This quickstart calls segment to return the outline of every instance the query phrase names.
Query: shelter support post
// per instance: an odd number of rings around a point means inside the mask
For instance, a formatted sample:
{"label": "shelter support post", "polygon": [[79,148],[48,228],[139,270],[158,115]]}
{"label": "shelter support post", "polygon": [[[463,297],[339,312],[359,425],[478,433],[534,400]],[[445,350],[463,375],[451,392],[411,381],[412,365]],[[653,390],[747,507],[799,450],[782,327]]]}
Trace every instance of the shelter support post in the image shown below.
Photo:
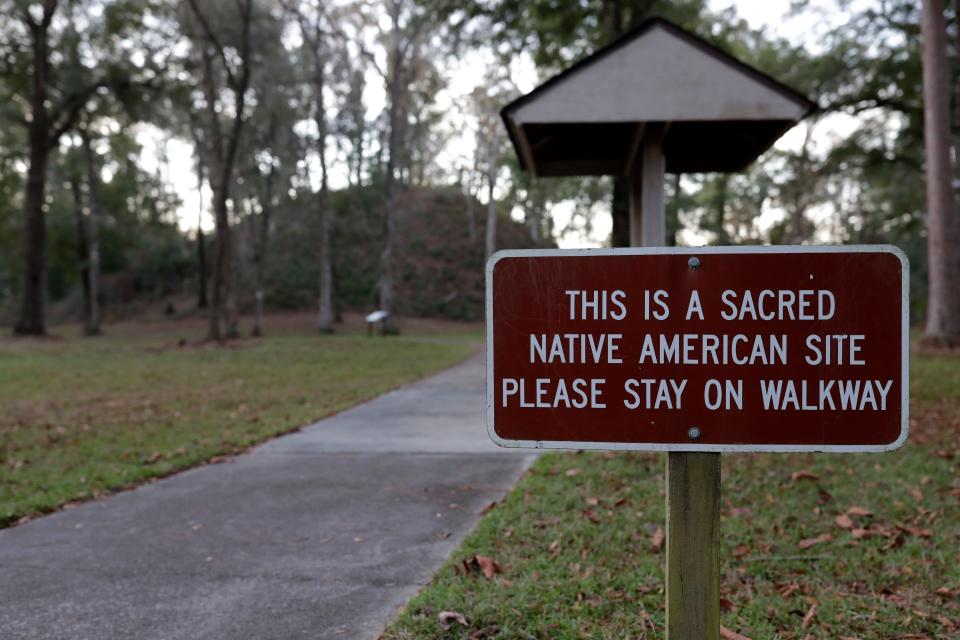
{"label": "shelter support post", "polygon": [[[673,452],[668,454],[666,515],[667,521],[667,640],[719,640],[719,534],[720,512],[720,454],[709,452]],[[662,146],[667,125],[648,123],[639,144],[637,162],[631,163],[630,231],[631,245],[653,247],[665,246],[666,237],[664,198],[665,160]]]}

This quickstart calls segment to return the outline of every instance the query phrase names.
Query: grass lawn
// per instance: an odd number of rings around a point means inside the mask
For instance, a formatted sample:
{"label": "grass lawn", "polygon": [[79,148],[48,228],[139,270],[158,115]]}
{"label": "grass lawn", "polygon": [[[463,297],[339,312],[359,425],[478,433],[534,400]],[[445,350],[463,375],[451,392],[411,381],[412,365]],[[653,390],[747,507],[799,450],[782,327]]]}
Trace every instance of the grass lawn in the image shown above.
{"label": "grass lawn", "polygon": [[[946,639],[960,636],[960,355],[914,354],[912,361],[912,434],[906,447],[889,454],[744,454],[723,456],[721,579],[724,637],[730,640]],[[544,454],[511,493],[482,519],[480,525],[431,582],[405,609],[383,638],[390,640],[433,638],[649,638],[664,638],[664,454],[569,453]],[[464,615],[465,625],[446,615],[447,631],[437,617],[446,610]]]}
{"label": "grass lawn", "polygon": [[107,326],[107,336],[91,339],[77,337],[75,328],[56,329],[60,336],[41,340],[0,338],[0,527],[77,500],[86,499],[242,450],[258,442],[296,428],[460,361],[475,349],[480,336],[477,327],[415,323],[398,338],[367,338],[358,323],[331,337],[311,332],[312,316],[267,318],[268,338],[241,340],[223,347],[198,343],[204,334],[203,321],[160,322]]}

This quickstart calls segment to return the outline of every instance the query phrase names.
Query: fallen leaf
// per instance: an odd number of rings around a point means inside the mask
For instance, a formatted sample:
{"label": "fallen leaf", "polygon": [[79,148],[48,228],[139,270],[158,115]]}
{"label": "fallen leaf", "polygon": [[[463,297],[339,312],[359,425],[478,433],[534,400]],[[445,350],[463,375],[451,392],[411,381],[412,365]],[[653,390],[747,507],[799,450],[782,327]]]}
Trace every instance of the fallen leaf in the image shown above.
{"label": "fallen leaf", "polygon": [[911,495],[915,499],[920,502],[922,502],[924,498],[923,492],[918,488],[912,488],[908,490]]}
{"label": "fallen leaf", "polygon": [[850,529],[854,528],[854,523],[848,515],[844,514],[841,514],[835,517],[835,522],[838,527],[845,529]]}
{"label": "fallen leaf", "polygon": [[730,630],[725,627],[721,626],[720,629],[720,636],[725,640],[752,640],[748,637],[743,635],[736,632]]}
{"label": "fallen leaf", "polygon": [[719,601],[720,610],[724,612],[735,611],[736,608],[732,601],[726,598],[721,597]]}
{"label": "fallen leaf", "polygon": [[472,632],[470,636],[469,635],[470,640],[485,640],[491,638],[495,638],[499,633],[500,629],[498,625],[494,624]]}
{"label": "fallen leaf", "polygon": [[853,538],[857,539],[861,539],[871,535],[876,535],[868,529],[862,528],[854,528],[851,532]]}
{"label": "fallen leaf", "polygon": [[806,614],[803,619],[801,628],[806,631],[811,625],[817,614],[817,608],[816,604],[812,604],[810,608]]}
{"label": "fallen leaf", "polygon": [[566,471],[565,475],[569,477],[572,477],[577,475],[581,472],[579,468],[574,468]]}
{"label": "fallen leaf", "polygon": [[932,536],[932,531],[928,529],[925,529],[909,525],[896,525],[897,529],[914,536],[924,538],[928,538]]}
{"label": "fallen leaf", "polygon": [[658,526],[652,535],[650,541],[651,547],[655,552],[659,552],[664,544],[665,538],[665,533],[663,528]]}
{"label": "fallen leaf", "polygon": [[599,499],[594,497],[587,497],[586,500],[587,505],[592,506],[598,506],[599,504]]}
{"label": "fallen leaf", "polygon": [[438,615],[438,620],[443,630],[449,630],[451,626],[451,622],[456,622],[462,626],[466,627],[468,624],[463,614],[453,611],[441,611]]}
{"label": "fallen leaf", "polygon": [[800,480],[808,480],[815,481],[819,480],[819,476],[809,471],[803,470],[805,471],[798,471],[791,474],[791,482],[796,482]]}
{"label": "fallen leaf", "polygon": [[561,522],[561,518],[556,516],[552,516],[537,521],[533,523],[534,528],[544,528],[558,524]]}
{"label": "fallen leaf", "polygon": [[798,546],[801,550],[810,548],[821,543],[826,542],[832,539],[832,535],[828,533],[824,533],[820,535],[813,538],[804,539],[799,542]]}
{"label": "fallen leaf", "polygon": [[851,506],[846,512],[847,514],[852,516],[869,517],[873,515],[873,513],[867,509],[859,506]]}
{"label": "fallen leaf", "polygon": [[594,524],[599,524],[600,520],[596,513],[593,509],[588,508],[582,511],[583,515]]}
{"label": "fallen leaf", "polygon": [[492,579],[494,575],[502,572],[502,569],[498,562],[489,556],[476,555],[471,558],[462,562],[464,569],[467,573],[480,572],[488,579]]}
{"label": "fallen leaf", "polygon": [[160,460],[164,456],[160,451],[155,451],[143,462],[146,464],[153,464]]}
{"label": "fallen leaf", "polygon": [[495,508],[498,504],[497,501],[493,501],[489,503],[481,510],[480,515],[485,515]]}

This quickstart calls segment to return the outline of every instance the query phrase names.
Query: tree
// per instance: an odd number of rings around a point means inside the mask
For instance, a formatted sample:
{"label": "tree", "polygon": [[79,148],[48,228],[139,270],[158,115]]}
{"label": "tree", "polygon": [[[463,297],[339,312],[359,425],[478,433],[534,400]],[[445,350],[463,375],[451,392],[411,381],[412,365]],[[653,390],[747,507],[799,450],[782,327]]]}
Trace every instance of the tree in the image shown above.
{"label": "tree", "polygon": [[[286,4],[288,12],[296,18],[305,49],[310,60],[311,68],[314,122],[317,132],[314,149],[320,166],[320,187],[316,199],[320,233],[319,251],[320,267],[318,330],[322,333],[332,333],[334,320],[332,288],[333,284],[332,255],[330,238],[334,212],[329,203],[329,174],[327,149],[329,128],[329,118],[325,95],[329,85],[330,66],[334,52],[333,42],[336,25],[331,23],[331,17],[322,1],[310,1],[305,8],[302,2],[290,2]],[[362,114],[358,133],[359,141],[354,140],[355,153],[359,153],[362,160]],[[355,158],[356,168],[359,182],[360,163]]]}
{"label": "tree", "polygon": [[[236,294],[234,287],[233,258],[233,244],[228,206],[238,150],[246,119],[253,61],[251,30],[254,19],[254,0],[234,0],[237,22],[229,29],[214,29],[209,17],[200,7],[198,0],[187,0],[194,46],[199,50],[201,69],[201,87],[207,119],[207,151],[217,245],[214,263],[208,339],[215,340],[238,337]],[[219,4],[218,18],[224,18],[231,12]],[[220,82],[221,74],[225,77],[227,100]],[[225,118],[220,117],[225,111],[231,114]],[[205,3],[206,10],[214,3]],[[229,101],[229,109],[224,106]]]}
{"label": "tree", "polygon": [[88,300],[85,306],[84,335],[89,336],[101,335],[100,316],[100,302],[101,257],[99,224],[100,212],[100,169],[91,144],[90,133],[87,125],[80,128],[80,136],[87,181],[87,211],[85,232],[83,236],[86,240],[87,250],[86,287]]}
{"label": "tree", "polygon": [[428,29],[435,17],[428,8],[408,0],[388,0],[385,7],[390,28],[382,35],[386,52],[386,67],[382,69],[368,51],[367,56],[383,80],[386,94],[385,143],[382,149],[386,156],[382,169],[382,190],[384,239],[380,263],[380,308],[388,313],[384,323],[384,334],[398,333],[393,315],[394,301],[394,262],[396,255],[398,174],[404,167],[404,162],[408,157],[404,144],[407,140],[410,111],[410,92],[416,69],[416,63],[420,58],[429,33]]}
{"label": "tree", "polygon": [[[85,2],[2,0],[0,6],[2,60],[5,94],[3,111],[8,118],[24,127],[29,149],[23,203],[23,281],[19,316],[14,328],[16,334],[38,335],[46,332],[45,299],[47,262],[45,210],[48,166],[63,137],[75,127],[91,100],[111,93],[122,100],[136,87],[148,87],[155,77],[156,70],[138,30],[142,17],[154,10],[155,1],[115,0],[108,4]],[[137,63],[130,59],[130,49],[139,47],[143,59]],[[75,53],[82,48],[83,57]]]}
{"label": "tree", "polygon": [[936,343],[950,345],[960,344],[960,226],[952,187],[953,169],[951,165],[949,83],[944,8],[941,0],[922,0],[924,126],[927,160],[928,246],[928,276],[929,280],[926,339]]}

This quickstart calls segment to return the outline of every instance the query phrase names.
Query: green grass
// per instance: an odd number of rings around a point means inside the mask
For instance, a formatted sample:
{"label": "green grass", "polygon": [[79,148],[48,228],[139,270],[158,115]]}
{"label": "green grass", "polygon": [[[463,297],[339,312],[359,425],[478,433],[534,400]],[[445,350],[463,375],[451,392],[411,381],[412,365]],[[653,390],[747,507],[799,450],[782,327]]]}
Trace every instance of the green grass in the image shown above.
{"label": "green grass", "polygon": [[[920,353],[912,357],[912,438],[904,448],[889,454],[745,454],[724,456],[721,549],[722,626],[754,640],[960,638],[960,357]],[[664,456],[652,454],[570,453],[544,454],[510,494],[482,519],[477,529],[386,632],[384,640],[436,638],[664,638],[664,549],[653,544],[664,521]],[[477,555],[490,556],[503,567],[491,580],[462,564]],[[871,512],[871,516],[848,515],[855,525],[876,534],[858,539],[835,520],[855,505]],[[465,615],[467,627],[455,622],[444,632],[437,614],[451,610]],[[799,542],[825,534],[831,538],[803,550]],[[815,478],[791,478],[796,471],[810,472]],[[804,619],[815,605],[815,612],[804,629]]]}
{"label": "green grass", "polygon": [[248,448],[258,442],[291,430],[453,364],[467,356],[477,346],[475,332],[460,331],[407,333],[396,338],[368,338],[360,334],[321,336],[309,332],[309,319],[302,329],[280,327],[261,340],[244,340],[222,347],[192,343],[180,347],[180,339],[197,340],[204,334],[201,324],[169,323],[108,327],[108,336],[89,340],[73,336],[43,340],[0,339],[0,527],[74,501],[91,498]]}

